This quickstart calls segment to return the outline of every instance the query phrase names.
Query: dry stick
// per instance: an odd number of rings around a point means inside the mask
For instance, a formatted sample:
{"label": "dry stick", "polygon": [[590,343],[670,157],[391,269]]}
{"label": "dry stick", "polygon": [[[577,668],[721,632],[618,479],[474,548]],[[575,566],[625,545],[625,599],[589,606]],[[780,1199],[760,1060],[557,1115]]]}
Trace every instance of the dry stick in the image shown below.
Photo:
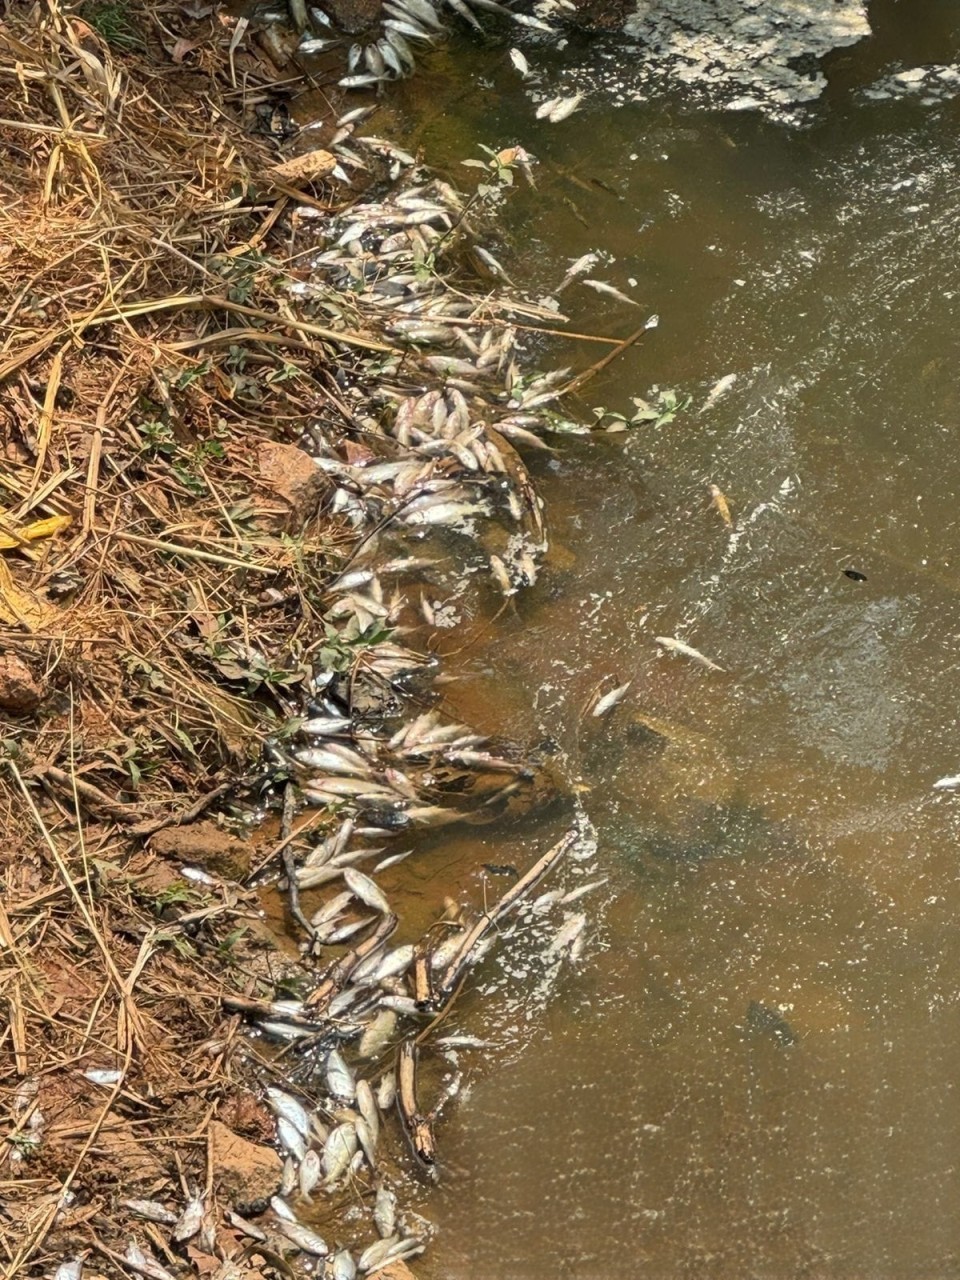
{"label": "dry stick", "polygon": [[33,474],[26,497],[31,498],[36,490],[44,466],[52,432],[55,403],[60,384],[63,359],[67,343],[53,357],[39,422],[37,458]]}
{"label": "dry stick", "polygon": [[210,806],[213,802],[229,792],[235,783],[222,783],[203,795],[192,805],[182,811],[169,813],[161,817],[138,823],[130,829],[130,834],[140,836],[148,836],[168,827],[187,824],[193,821]]}
{"label": "dry stick", "polygon": [[649,321],[625,339],[598,361],[579,374],[563,387],[557,391],[556,396],[560,398],[578,390],[585,383],[601,371],[621,354],[636,342],[648,329]]}
{"label": "dry stick", "polygon": [[434,1165],[436,1158],[435,1140],[430,1120],[420,1111],[417,1098],[416,1081],[418,1050],[415,1042],[409,1039],[400,1044],[398,1067],[398,1105],[406,1132],[416,1155],[425,1165]]}
{"label": "dry stick", "polygon": [[576,841],[578,832],[572,828],[520,878],[500,899],[491,911],[486,912],[468,934],[444,973],[439,985],[440,994],[446,999],[456,985],[462,972],[470,961],[471,954],[487,932],[504,917],[519,900],[552,868]]}

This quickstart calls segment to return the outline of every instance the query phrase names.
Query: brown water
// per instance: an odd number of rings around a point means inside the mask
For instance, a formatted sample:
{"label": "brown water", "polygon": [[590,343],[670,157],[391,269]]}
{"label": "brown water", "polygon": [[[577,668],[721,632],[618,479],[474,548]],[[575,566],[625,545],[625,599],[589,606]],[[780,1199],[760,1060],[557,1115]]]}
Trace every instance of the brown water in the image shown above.
{"label": "brown water", "polygon": [[[960,104],[864,102],[858,88],[891,69],[959,56],[959,7],[888,2],[873,9],[877,38],[835,59],[830,93],[801,130],[690,108],[666,86],[644,103],[614,110],[600,94],[561,126],[540,126],[502,47],[454,46],[425,66],[399,101],[413,136],[454,173],[462,157],[518,141],[539,157],[537,192],[518,188],[503,213],[501,254],[515,280],[537,295],[554,289],[570,259],[594,248],[616,256],[593,272],[639,299],[637,310],[572,285],[561,301],[578,331],[624,335],[654,311],[661,326],[589,385],[579,406],[627,409],[656,384],[692,401],[671,423],[618,434],[555,438],[556,454],[535,464],[558,552],[515,614],[459,659],[461,710],[523,738],[549,739],[598,836],[596,857],[563,873],[565,885],[604,875],[608,883],[581,902],[589,917],[585,954],[577,967],[543,958],[561,915],[527,913],[450,1017],[447,1029],[484,1037],[492,1047],[459,1051],[468,1087],[439,1130],[443,1178],[419,1205],[440,1230],[420,1273],[427,1280],[666,1277],[945,1277],[960,1275],[960,796],[932,784],[960,770],[960,415],[957,328]],[[442,873],[454,876],[484,860],[526,866],[555,833],[528,823],[522,829],[444,836]],[[630,55],[604,42],[548,55],[525,46],[548,86],[571,71]],[[602,678],[635,681],[627,702],[607,721],[581,715]],[[531,339],[530,358],[588,365],[606,348]],[[655,635],[680,636],[726,668],[721,675],[657,650]],[[725,491],[737,525],[732,535],[708,503],[708,482]],[[711,386],[733,372],[737,383],[705,409]]]}

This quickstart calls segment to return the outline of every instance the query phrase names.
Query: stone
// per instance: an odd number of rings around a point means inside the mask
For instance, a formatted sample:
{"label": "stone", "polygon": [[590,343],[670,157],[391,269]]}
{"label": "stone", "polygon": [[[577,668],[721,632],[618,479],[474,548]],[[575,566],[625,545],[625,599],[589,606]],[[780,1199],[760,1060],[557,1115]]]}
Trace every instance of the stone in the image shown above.
{"label": "stone", "polygon": [[239,1209],[265,1201],[277,1191],[282,1177],[282,1162],[277,1152],[268,1147],[257,1144],[239,1136],[218,1120],[210,1123],[210,1139],[215,1183],[223,1197],[233,1206]]}
{"label": "stone", "polygon": [[203,820],[189,825],[169,827],[156,833],[151,839],[150,847],[153,852],[162,856],[198,865],[209,872],[233,881],[243,881],[249,873],[252,864],[253,848],[251,844],[224,831],[212,820]]}
{"label": "stone", "polygon": [[0,656],[0,708],[14,713],[21,714],[32,711],[39,705],[42,695],[41,690],[28,666],[17,655],[3,652]]}
{"label": "stone", "polygon": [[258,460],[261,485],[279,498],[285,505],[294,521],[300,525],[315,512],[331,483],[308,454],[296,446],[278,442],[266,442],[259,447]]}

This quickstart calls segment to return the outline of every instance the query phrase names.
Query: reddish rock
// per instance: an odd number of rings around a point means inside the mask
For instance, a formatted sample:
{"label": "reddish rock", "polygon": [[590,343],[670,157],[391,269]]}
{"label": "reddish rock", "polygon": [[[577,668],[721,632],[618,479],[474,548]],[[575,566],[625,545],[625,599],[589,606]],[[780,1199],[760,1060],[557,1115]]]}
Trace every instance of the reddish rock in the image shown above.
{"label": "reddish rock", "polygon": [[302,523],[315,512],[329,485],[328,480],[305,451],[288,444],[270,442],[260,445],[258,457],[261,484],[285,503],[297,523]]}
{"label": "reddish rock", "polygon": [[282,1178],[282,1161],[275,1150],[249,1141],[234,1133],[219,1121],[212,1121],[210,1127],[210,1136],[215,1182],[224,1198],[233,1206],[247,1206],[266,1200],[276,1192]]}
{"label": "reddish rock", "polygon": [[18,657],[11,653],[2,653],[0,657],[0,708],[15,713],[25,713],[34,710],[41,700],[41,690],[28,666]]}

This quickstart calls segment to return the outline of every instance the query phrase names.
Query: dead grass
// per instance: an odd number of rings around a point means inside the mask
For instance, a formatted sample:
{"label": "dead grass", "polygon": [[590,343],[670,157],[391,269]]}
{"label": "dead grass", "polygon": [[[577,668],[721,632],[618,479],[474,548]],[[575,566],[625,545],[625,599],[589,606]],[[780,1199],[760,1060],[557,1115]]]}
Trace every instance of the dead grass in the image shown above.
{"label": "dead grass", "polygon": [[[0,682],[0,817],[4,831],[0,909],[0,1100],[6,1133],[0,1151],[0,1255],[4,1274],[49,1274],[70,1250],[90,1255],[104,1274],[122,1274],[123,1195],[153,1196],[207,1181],[207,1129],[218,1107],[247,1108],[247,1132],[270,1131],[266,1116],[233,1078],[233,1029],[216,1014],[226,975],[236,989],[265,965],[283,971],[261,936],[251,900],[224,884],[195,890],[142,850],[140,837],[229,794],[256,794],[260,748],[306,669],[324,583],[349,540],[323,513],[321,489],[279,481],[291,468],[271,465],[271,449],[295,443],[305,422],[344,420],[331,367],[356,347],[379,347],[332,310],[294,310],[287,287],[300,270],[290,214],[301,203],[325,209],[332,199],[320,182],[296,190],[269,172],[281,158],[273,141],[251,135],[252,104],[270,99],[270,82],[214,15],[192,21],[177,6],[123,5],[128,37],[109,45],[94,27],[48,0],[8,8],[0,36],[0,523],[0,655],[28,684],[26,699]],[[120,1073],[93,1083],[88,1070]]]}

